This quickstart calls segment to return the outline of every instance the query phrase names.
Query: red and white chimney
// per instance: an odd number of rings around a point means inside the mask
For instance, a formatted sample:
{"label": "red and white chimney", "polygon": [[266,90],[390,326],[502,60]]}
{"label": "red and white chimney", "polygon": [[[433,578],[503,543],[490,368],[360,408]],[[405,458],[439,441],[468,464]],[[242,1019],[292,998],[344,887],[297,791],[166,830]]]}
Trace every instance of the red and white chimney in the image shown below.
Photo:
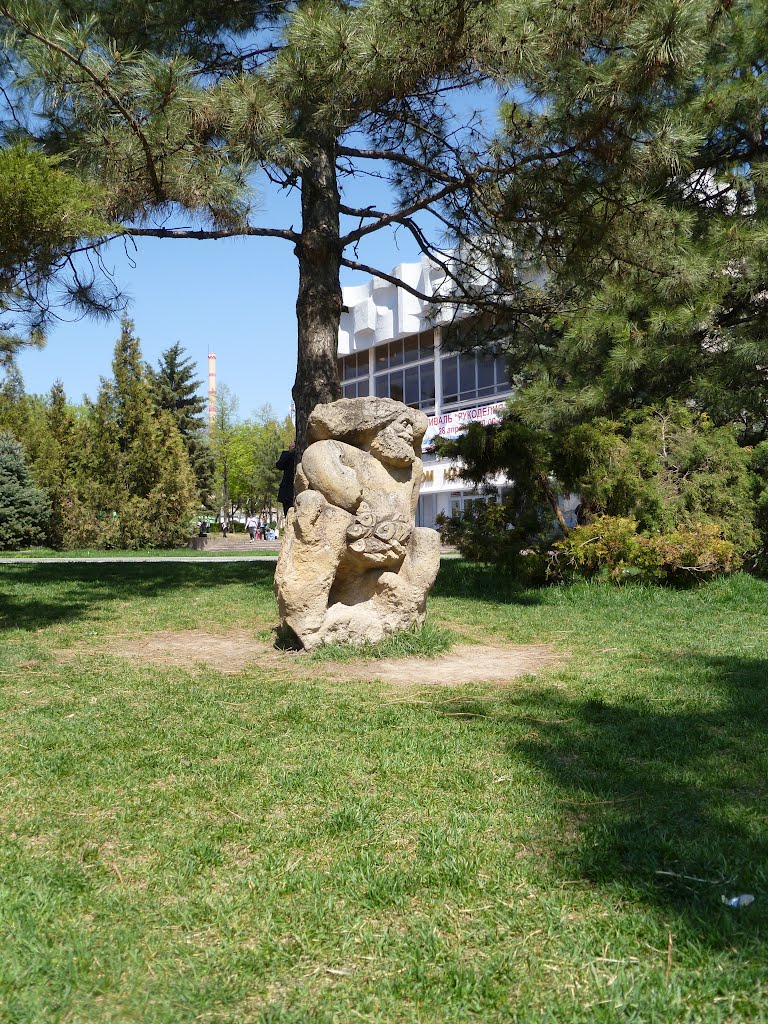
{"label": "red and white chimney", "polygon": [[209,414],[209,423],[211,426],[215,423],[216,415],[216,354],[208,352],[208,398],[209,404],[208,408]]}

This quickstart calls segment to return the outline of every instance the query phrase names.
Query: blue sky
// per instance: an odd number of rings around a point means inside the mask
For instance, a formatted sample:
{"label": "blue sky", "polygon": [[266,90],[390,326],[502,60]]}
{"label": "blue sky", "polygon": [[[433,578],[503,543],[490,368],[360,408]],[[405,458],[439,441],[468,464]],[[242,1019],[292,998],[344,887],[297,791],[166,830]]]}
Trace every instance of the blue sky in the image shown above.
{"label": "blue sky", "polygon": [[[178,340],[197,364],[200,381],[207,381],[207,353],[216,352],[218,381],[227,384],[239,400],[239,415],[246,417],[268,402],[279,416],[289,414],[296,359],[295,303],[298,279],[297,264],[291,243],[280,239],[244,238],[210,241],[138,239],[138,251],[126,257],[123,242],[115,242],[104,250],[105,262],[131,299],[128,315],[133,319],[145,359],[154,365],[162,351]],[[78,402],[84,394],[95,397],[101,376],[110,376],[113,348],[120,331],[119,322],[85,319],[74,322],[60,322],[53,327],[44,350],[24,350],[17,359],[28,393],[46,393],[57,378],[62,380],[69,399]],[[419,253],[405,233],[379,232],[360,247],[360,258],[387,271],[400,262],[418,259]],[[256,220],[270,226],[299,226],[298,197],[266,195]],[[344,270],[341,283],[357,283],[365,278]],[[169,222],[169,226],[186,226],[183,215]]]}
{"label": "blue sky", "polygon": [[[214,241],[144,239],[137,239],[138,252],[119,241],[104,249],[104,261],[131,300],[126,314],[133,319],[145,359],[155,366],[160,353],[178,340],[197,365],[203,391],[207,386],[207,351],[216,352],[218,382],[226,384],[239,400],[239,415],[246,418],[268,402],[279,417],[289,414],[296,361],[296,330],[295,307],[299,271],[291,242],[280,239],[243,238]],[[45,394],[59,378],[71,402],[96,395],[100,378],[110,376],[113,348],[121,329],[117,319],[105,322],[88,319],[57,323],[51,330],[44,350],[22,350],[17,361],[28,393]],[[400,263],[417,260],[421,254],[408,231],[381,230],[363,239],[351,257],[386,272]],[[251,221],[269,227],[300,227],[299,194],[279,192],[268,182],[261,190],[256,183],[259,206]],[[391,195],[383,181],[367,177],[344,180],[345,200],[351,206],[391,208]],[[453,105],[460,124],[472,110],[480,109],[488,130],[495,130],[498,93],[489,87],[454,94]],[[342,269],[341,285],[361,283],[366,277]],[[190,227],[189,216],[181,213],[167,221],[167,227]],[[432,228],[433,224],[420,218],[423,227]]]}

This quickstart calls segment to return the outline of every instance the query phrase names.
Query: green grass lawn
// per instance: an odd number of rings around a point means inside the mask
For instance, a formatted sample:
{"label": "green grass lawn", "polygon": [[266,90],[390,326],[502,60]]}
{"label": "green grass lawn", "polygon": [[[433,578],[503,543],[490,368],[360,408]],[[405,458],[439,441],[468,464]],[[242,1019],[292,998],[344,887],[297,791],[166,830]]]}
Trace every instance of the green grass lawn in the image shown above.
{"label": "green grass lawn", "polygon": [[[160,630],[249,628],[263,636],[275,620],[269,564],[8,565],[0,567],[0,772],[3,814],[0,844],[0,1019],[4,1024],[228,1022],[232,1024],[526,1022],[739,1022],[768,1020],[768,585],[742,575],[689,592],[585,585],[521,592],[497,574],[460,562],[443,562],[430,606],[436,636],[449,629],[479,643],[551,643],[571,657],[538,677],[518,679],[508,689],[396,690],[369,681],[323,681],[330,662],[307,662],[303,673],[257,666],[237,674],[148,666],[109,654],[111,639]],[[737,912],[721,904],[721,895],[754,894],[755,904]]]}

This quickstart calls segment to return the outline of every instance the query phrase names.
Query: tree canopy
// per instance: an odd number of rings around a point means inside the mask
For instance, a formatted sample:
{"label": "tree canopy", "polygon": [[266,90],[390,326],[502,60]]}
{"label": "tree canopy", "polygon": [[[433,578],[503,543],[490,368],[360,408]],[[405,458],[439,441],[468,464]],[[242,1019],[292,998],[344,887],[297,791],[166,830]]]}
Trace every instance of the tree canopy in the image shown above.
{"label": "tree canopy", "polygon": [[208,502],[213,484],[213,459],[207,436],[207,421],[204,413],[207,408],[207,401],[200,393],[202,382],[196,378],[196,368],[192,359],[184,355],[184,349],[179,341],[161,353],[156,369],[148,366],[148,376],[154,407],[167,411],[172,418],[184,443],[197,483],[198,492],[202,505]]}
{"label": "tree canopy", "polygon": [[[530,167],[473,206],[463,228],[504,239],[514,257],[506,280],[519,299],[498,312],[496,344],[502,336],[517,386],[515,413],[530,423],[549,428],[675,399],[707,412],[718,424],[737,423],[746,444],[768,437],[768,297],[764,286],[768,269],[768,229],[766,195],[768,100],[768,9],[764,2],[648,4],[642,18],[650,28],[644,44],[635,36],[589,60],[566,54],[556,90],[539,94],[540,110],[504,105],[501,146],[513,152],[528,144],[557,153],[545,175]],[[469,335],[466,345],[483,338]]]}
{"label": "tree canopy", "polygon": [[48,502],[45,493],[35,485],[28,468],[25,453],[22,447],[10,433],[0,431],[0,549],[14,549],[40,542],[45,538],[45,527],[49,512]]}
{"label": "tree canopy", "polygon": [[109,226],[97,212],[102,192],[98,186],[67,173],[52,159],[20,142],[0,149],[0,361],[6,361],[22,343],[40,344],[53,307],[59,305],[107,316],[119,303],[119,295],[106,277],[75,261],[76,253],[85,240],[102,237],[109,232]]}
{"label": "tree canopy", "polygon": [[[96,0],[0,0],[0,16],[6,26],[15,114],[37,144],[64,157],[68,169],[105,190],[105,213],[132,236],[207,238],[244,235],[278,238],[294,246],[299,263],[297,376],[294,391],[300,440],[311,407],[339,396],[335,358],[341,302],[339,274],[342,267],[390,276],[360,259],[356,248],[371,232],[397,226],[435,259],[442,300],[457,304],[486,297],[502,298],[521,321],[542,311],[541,296],[518,289],[506,240],[482,252],[501,270],[486,289],[473,238],[488,218],[518,223],[518,208],[533,210],[527,241],[543,234],[546,185],[564,166],[568,194],[579,184],[579,167],[622,165],[622,150],[642,153],[645,164],[668,163],[680,132],[658,120],[659,96],[702,73],[709,35],[741,16],[742,7],[713,0],[657,0],[653,4],[542,0],[325,0],[194,3]],[[255,211],[252,188],[257,170],[262,184],[301,191],[301,225],[264,225]],[[491,84],[507,97],[503,138],[495,139],[472,109],[466,91]],[[385,179],[393,200],[387,209],[354,201],[362,180]],[[174,226],[182,210],[198,222],[193,226]],[[457,250],[474,274],[462,274]],[[567,137],[560,129],[570,111]]]}

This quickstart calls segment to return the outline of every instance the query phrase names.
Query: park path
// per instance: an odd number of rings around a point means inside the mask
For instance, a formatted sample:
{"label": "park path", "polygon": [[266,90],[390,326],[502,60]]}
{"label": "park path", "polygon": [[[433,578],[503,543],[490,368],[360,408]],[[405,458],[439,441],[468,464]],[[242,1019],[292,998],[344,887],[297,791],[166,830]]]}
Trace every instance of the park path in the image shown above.
{"label": "park path", "polygon": [[277,561],[277,554],[272,555],[236,555],[214,556],[149,556],[77,557],[56,556],[44,557],[0,557],[0,565],[17,564],[107,563],[183,563],[187,564],[236,562],[273,563]]}
{"label": "park path", "polygon": [[[264,563],[276,563],[278,555],[274,554],[254,555],[193,556],[136,556],[74,557],[60,556],[38,557],[0,557],[0,565],[37,564],[68,564],[91,563],[99,564],[110,563],[183,563],[187,564],[243,562]],[[457,552],[448,550],[441,553],[441,559],[452,559],[461,557]]]}

